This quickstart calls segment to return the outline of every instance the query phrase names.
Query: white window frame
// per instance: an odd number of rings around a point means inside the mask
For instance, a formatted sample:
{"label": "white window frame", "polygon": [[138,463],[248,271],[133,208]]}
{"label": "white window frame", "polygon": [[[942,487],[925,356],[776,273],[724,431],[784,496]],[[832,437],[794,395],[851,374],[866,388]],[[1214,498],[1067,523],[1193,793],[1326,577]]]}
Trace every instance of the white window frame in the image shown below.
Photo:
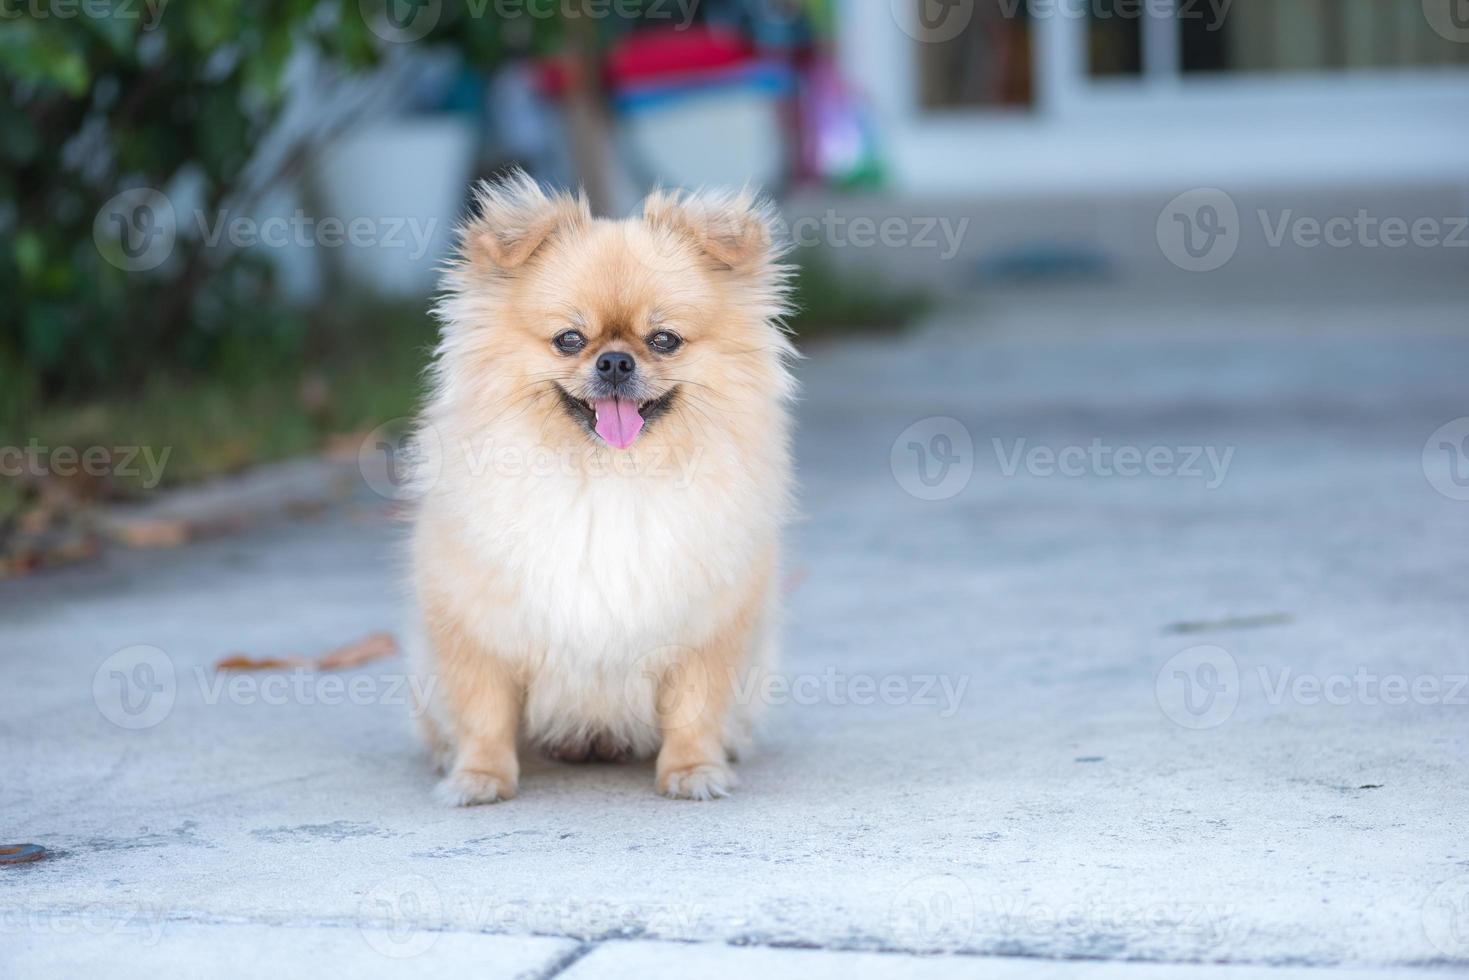
{"label": "white window frame", "polygon": [[1469,72],[1462,68],[1186,75],[1168,69],[1178,63],[1178,40],[1171,20],[1145,18],[1142,76],[1093,78],[1087,66],[1086,19],[1072,15],[1033,19],[1035,106],[926,109],[919,105],[918,72],[919,43],[899,29],[890,4],[905,0],[851,0],[842,6],[838,46],[849,77],[864,85],[897,183],[907,190],[929,192],[1079,191],[1107,187],[1195,186],[1212,182],[1260,183],[1394,180],[1469,183]]}

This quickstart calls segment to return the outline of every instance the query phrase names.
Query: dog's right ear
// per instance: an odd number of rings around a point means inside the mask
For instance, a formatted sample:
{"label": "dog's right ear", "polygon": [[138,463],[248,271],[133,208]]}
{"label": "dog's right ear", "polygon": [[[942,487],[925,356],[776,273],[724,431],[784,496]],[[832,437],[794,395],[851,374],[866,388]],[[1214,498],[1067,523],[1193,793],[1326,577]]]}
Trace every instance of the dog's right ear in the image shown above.
{"label": "dog's right ear", "polygon": [[473,261],[487,261],[493,268],[510,270],[520,266],[557,230],[581,225],[592,220],[586,196],[559,192],[548,195],[535,180],[521,170],[514,169],[498,182],[482,181],[475,189],[476,214],[461,228],[461,247],[466,257]]}

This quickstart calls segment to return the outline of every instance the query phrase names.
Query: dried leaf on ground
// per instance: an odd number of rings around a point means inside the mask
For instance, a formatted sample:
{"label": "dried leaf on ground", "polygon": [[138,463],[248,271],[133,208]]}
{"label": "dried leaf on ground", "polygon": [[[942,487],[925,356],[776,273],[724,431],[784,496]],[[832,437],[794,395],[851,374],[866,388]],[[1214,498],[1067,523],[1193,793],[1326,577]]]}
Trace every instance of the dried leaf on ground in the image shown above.
{"label": "dried leaf on ground", "polygon": [[216,665],[216,669],[230,671],[300,668],[329,670],[353,667],[391,656],[397,652],[397,643],[391,633],[375,632],[324,654],[317,658],[297,656],[256,658],[245,654],[233,654],[222,659]]}
{"label": "dried leaf on ground", "polygon": [[338,648],[322,656],[316,664],[322,669],[337,669],[359,665],[390,656],[397,652],[396,640],[391,634],[384,632],[375,632],[361,639]]}

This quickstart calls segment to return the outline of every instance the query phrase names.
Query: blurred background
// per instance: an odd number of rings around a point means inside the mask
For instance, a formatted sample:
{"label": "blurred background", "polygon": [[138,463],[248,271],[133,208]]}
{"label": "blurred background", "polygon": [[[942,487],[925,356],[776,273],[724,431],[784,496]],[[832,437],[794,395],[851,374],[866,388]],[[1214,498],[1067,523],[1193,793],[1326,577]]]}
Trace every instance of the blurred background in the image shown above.
{"label": "blurred background", "polygon": [[550,184],[583,185],[599,213],[625,215],[652,186],[759,186],[777,198],[802,271],[793,328],[808,351],[857,332],[901,331],[943,311],[977,334],[1003,309],[1035,309],[1068,295],[1067,321],[1124,319],[1136,303],[1270,296],[1285,304],[1406,292],[1463,306],[1469,239],[1469,4],[1461,0],[450,0],[12,0],[0,13],[0,468],[0,558],[12,574],[92,553],[99,543],[90,508],[316,453],[355,455],[366,433],[412,414],[434,329],[424,310],[473,182],[518,165]]}

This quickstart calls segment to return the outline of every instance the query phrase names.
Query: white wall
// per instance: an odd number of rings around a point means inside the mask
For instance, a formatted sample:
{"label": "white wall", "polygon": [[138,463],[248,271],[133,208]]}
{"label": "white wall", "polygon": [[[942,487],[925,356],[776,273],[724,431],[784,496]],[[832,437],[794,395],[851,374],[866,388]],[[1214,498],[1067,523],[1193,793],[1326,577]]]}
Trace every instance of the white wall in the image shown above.
{"label": "white wall", "polygon": [[1035,110],[922,111],[917,104],[917,60],[922,45],[899,28],[892,6],[908,0],[854,0],[844,5],[839,44],[844,71],[871,101],[896,189],[906,194],[1027,193],[1131,191],[1227,183],[1234,187],[1389,181],[1408,183],[1469,181],[1469,70],[1451,69],[1345,75],[1305,74],[1287,79],[1265,77],[1092,85],[1084,80],[1082,22],[1065,16],[1035,20],[1038,104]]}

